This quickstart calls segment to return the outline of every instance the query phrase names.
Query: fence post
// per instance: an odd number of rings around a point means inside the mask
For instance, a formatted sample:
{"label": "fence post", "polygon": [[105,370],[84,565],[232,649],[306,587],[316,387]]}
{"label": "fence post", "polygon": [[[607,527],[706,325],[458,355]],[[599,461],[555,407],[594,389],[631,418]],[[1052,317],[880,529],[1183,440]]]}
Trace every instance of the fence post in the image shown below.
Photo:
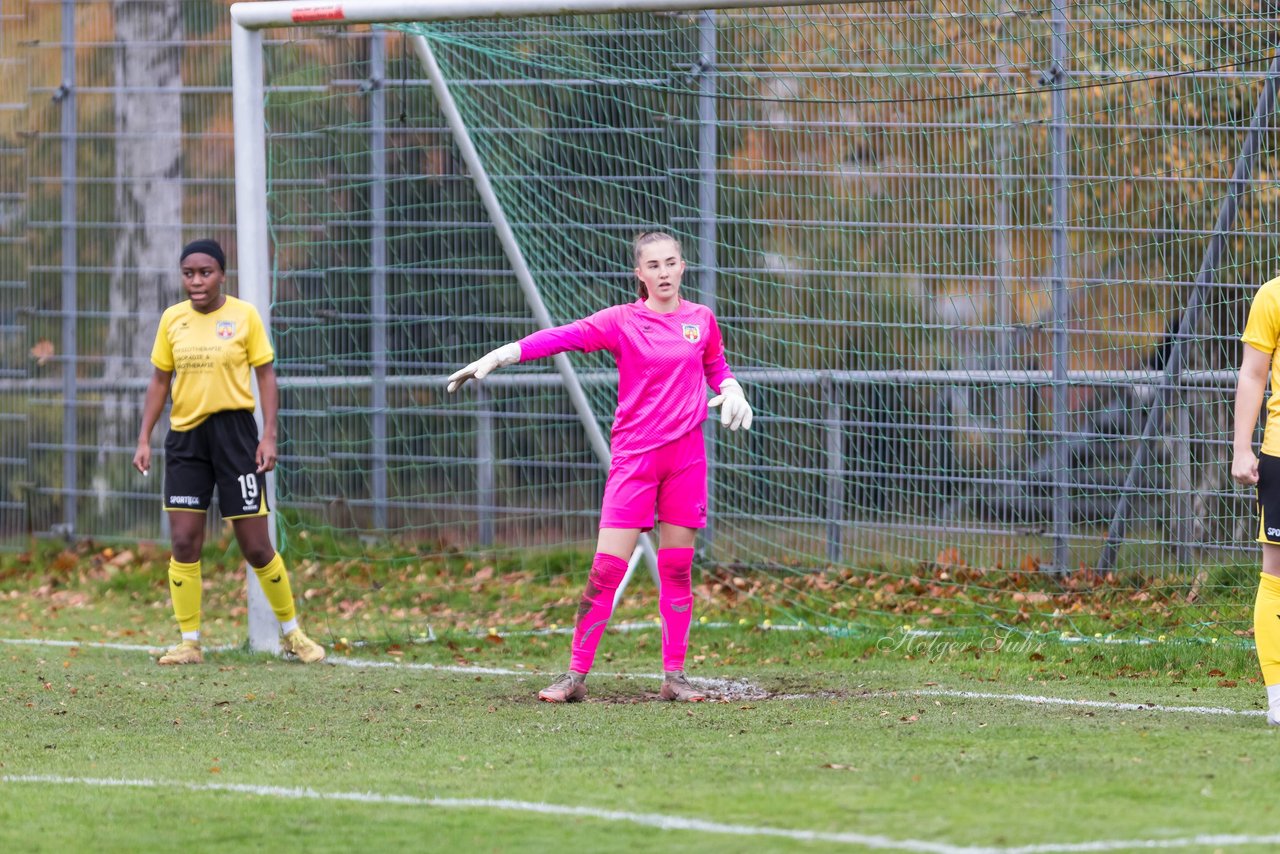
{"label": "fence post", "polygon": [[372,315],[370,346],[372,360],[370,401],[371,415],[371,485],[373,504],[372,522],[375,530],[385,532],[387,525],[388,476],[387,471],[387,321],[386,182],[387,166],[386,141],[386,97],[383,82],[385,76],[386,32],[375,29],[371,35],[370,60],[370,128],[369,149],[371,180],[369,209],[370,220],[370,307]]}
{"label": "fence post", "polygon": [[1183,386],[1176,388],[1174,459],[1174,507],[1171,532],[1175,547],[1175,561],[1178,569],[1182,569],[1191,564],[1192,557],[1194,502],[1191,451],[1191,427],[1190,406],[1188,400],[1189,391]]}
{"label": "fence post", "polygon": [[1068,439],[1070,424],[1069,370],[1070,344],[1067,327],[1070,310],[1068,279],[1070,272],[1070,248],[1067,232],[1069,213],[1067,103],[1068,61],[1066,0],[1052,0],[1052,58],[1047,82],[1052,86],[1050,131],[1051,179],[1053,222],[1051,237],[1052,252],[1053,364],[1051,433],[1053,466],[1052,505],[1053,573],[1070,572],[1069,538],[1071,521],[1071,460]]}
{"label": "fence post", "polygon": [[77,238],[77,208],[78,176],[77,168],[78,130],[76,86],[76,0],[64,0],[62,7],[62,82],[59,90],[62,182],[61,187],[61,344],[63,413],[62,434],[63,456],[63,524],[65,536],[74,536],[78,522],[78,412],[77,379],[78,350],[77,329],[78,300],[76,271],[78,263]]}
{"label": "fence post", "polygon": [[485,547],[492,547],[494,540],[495,494],[494,439],[493,413],[489,395],[483,383],[472,383],[477,406],[476,481],[480,544]]}
{"label": "fence post", "polygon": [[824,402],[824,414],[826,465],[826,479],[827,558],[830,564],[839,564],[843,558],[844,480],[843,451],[843,424],[841,390],[829,373],[823,376],[820,385]]}

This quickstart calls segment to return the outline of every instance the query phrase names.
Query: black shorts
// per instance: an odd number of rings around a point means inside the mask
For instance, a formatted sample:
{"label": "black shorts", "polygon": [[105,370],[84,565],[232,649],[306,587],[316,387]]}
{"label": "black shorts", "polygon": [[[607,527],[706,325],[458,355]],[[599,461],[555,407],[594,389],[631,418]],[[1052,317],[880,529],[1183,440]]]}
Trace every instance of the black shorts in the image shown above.
{"label": "black shorts", "polygon": [[210,506],[215,483],[218,489],[220,510],[223,518],[232,519],[266,515],[269,509],[263,493],[266,476],[257,473],[258,428],[252,412],[245,410],[229,410],[215,413],[189,431],[169,431],[165,440],[164,510],[170,511],[206,512]]}
{"label": "black shorts", "polygon": [[1280,545],[1280,458],[1260,453],[1259,458],[1257,493],[1257,499],[1259,522],[1257,541],[1264,544]]}

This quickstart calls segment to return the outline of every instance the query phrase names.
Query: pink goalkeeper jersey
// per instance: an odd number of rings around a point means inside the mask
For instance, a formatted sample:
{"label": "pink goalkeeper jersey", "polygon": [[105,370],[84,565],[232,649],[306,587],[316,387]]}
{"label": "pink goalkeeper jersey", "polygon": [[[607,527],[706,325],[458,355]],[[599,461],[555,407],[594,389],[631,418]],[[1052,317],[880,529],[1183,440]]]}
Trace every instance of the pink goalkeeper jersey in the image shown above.
{"label": "pink goalkeeper jersey", "polygon": [[671,442],[699,427],[708,415],[706,385],[718,392],[723,381],[732,377],[724,356],[723,341],[712,311],[704,306],[682,300],[674,313],[662,314],[650,310],[641,299],[633,303],[611,307],[569,324],[533,333],[519,341],[522,362],[570,351],[592,352],[603,349],[612,353],[619,370],[618,404],[611,436],[612,453],[622,455],[646,452]]}

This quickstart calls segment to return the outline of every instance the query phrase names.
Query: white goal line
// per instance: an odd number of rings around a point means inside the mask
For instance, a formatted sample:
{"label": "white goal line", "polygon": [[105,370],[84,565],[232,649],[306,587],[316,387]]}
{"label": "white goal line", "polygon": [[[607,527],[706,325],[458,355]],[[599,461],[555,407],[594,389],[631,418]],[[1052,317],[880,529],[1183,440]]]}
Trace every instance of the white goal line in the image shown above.
{"label": "white goal line", "polygon": [[914,839],[896,839],[882,835],[851,832],[833,832],[738,824],[656,813],[645,813],[508,799],[423,797],[365,792],[321,792],[307,788],[221,783],[193,783],[140,779],[68,777],[52,775],[2,775],[0,783],[80,786],[84,787],[182,789],[195,792],[232,793],[263,797],[455,809],[483,809],[623,822],[672,831],[689,831],[736,836],[783,838],[797,841],[838,843],[874,849],[949,854],[1060,854],[1141,849],[1166,849],[1280,844],[1280,834],[1256,835],[1232,834],[1209,834],[1163,839],[1098,840],[1072,843],[1042,843],[1010,847],[968,846]]}

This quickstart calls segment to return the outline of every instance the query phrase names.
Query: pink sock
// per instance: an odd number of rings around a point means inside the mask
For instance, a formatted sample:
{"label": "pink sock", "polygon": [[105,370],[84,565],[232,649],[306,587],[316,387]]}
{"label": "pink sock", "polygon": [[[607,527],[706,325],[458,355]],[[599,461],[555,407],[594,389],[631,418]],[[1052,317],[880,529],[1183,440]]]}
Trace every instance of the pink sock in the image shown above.
{"label": "pink sock", "polygon": [[585,674],[589,672],[594,660],[596,651],[613,609],[614,597],[618,586],[627,571],[628,563],[621,558],[603,553],[595,553],[587,585],[579,605],[571,653],[570,670]]}
{"label": "pink sock", "polygon": [[660,580],[659,608],[662,621],[662,645],[663,667],[666,672],[683,670],[687,650],[692,614],[691,570],[693,555],[693,548],[681,549],[667,548],[658,550],[658,565]]}

